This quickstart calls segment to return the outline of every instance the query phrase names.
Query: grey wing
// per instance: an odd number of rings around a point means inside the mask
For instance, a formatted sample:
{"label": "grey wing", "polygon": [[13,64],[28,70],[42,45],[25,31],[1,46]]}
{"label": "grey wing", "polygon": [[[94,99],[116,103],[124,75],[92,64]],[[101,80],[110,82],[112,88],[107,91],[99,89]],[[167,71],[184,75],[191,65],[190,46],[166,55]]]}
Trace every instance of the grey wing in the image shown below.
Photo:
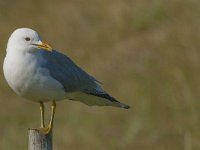
{"label": "grey wing", "polygon": [[49,71],[52,77],[61,83],[68,94],[71,95],[71,100],[77,100],[82,102],[88,105],[110,106],[112,106],[124,108],[128,109],[130,107],[127,105],[119,102],[108,94],[101,88],[99,83],[95,78],[88,74],[74,63],[73,62],[70,58],[54,50],[55,51],[49,52],[43,51],[43,57],[48,61],[46,61],[42,64],[44,68],[48,68]]}
{"label": "grey wing", "polygon": [[58,80],[64,87],[66,92],[72,92],[81,91],[86,89],[90,90],[95,89],[98,85],[98,81],[93,77],[88,74],[74,63],[70,58],[54,50],[53,52],[43,52],[43,58],[44,56],[47,61],[42,65],[49,70],[54,79]]}

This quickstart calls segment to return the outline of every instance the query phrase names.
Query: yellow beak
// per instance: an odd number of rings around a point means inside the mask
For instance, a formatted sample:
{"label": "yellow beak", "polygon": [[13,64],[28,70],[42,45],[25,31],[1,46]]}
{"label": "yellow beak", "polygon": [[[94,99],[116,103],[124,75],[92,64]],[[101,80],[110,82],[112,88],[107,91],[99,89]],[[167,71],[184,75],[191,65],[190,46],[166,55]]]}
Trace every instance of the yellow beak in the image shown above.
{"label": "yellow beak", "polygon": [[45,43],[41,42],[38,44],[32,44],[34,45],[41,49],[46,50],[52,52],[53,48],[52,50],[52,47]]}

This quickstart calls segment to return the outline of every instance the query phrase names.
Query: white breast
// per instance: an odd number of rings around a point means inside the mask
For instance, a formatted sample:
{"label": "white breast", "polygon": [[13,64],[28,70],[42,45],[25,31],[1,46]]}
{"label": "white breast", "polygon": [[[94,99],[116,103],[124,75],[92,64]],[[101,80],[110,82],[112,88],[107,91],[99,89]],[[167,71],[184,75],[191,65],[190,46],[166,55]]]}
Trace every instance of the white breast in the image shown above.
{"label": "white breast", "polygon": [[56,80],[51,77],[48,70],[39,66],[40,62],[44,61],[40,55],[39,56],[39,52],[37,56],[35,54],[25,53],[14,53],[8,52],[4,60],[3,71],[4,71],[4,75],[10,87],[19,95],[34,101],[41,101],[56,100],[60,100],[65,98],[65,94],[66,94],[62,85]]}

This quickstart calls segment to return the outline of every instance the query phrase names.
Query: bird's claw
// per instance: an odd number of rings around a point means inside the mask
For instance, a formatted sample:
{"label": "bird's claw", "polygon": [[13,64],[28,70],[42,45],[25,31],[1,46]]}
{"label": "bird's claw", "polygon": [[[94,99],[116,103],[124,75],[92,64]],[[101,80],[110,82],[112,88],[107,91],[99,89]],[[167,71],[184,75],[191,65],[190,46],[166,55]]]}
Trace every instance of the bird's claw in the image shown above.
{"label": "bird's claw", "polygon": [[44,128],[40,128],[39,131],[45,134],[49,134],[52,130],[52,128],[50,127],[42,127]]}

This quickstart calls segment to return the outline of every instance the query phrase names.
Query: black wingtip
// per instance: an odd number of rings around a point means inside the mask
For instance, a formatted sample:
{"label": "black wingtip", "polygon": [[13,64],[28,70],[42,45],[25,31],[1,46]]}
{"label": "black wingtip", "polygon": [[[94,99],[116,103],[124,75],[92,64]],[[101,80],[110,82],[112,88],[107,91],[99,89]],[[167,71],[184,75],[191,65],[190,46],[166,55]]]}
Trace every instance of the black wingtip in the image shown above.
{"label": "black wingtip", "polygon": [[114,98],[108,94],[106,93],[96,93],[98,92],[94,93],[96,92],[91,92],[87,90],[84,90],[84,93],[92,95],[99,97],[104,98],[110,101],[111,103],[108,104],[111,106],[113,106],[121,108],[128,109],[130,108],[130,106],[125,104],[118,101]]}
{"label": "black wingtip", "polygon": [[129,105],[126,105],[122,108],[127,109],[131,108],[130,107]]}
{"label": "black wingtip", "polygon": [[120,102],[114,102],[112,106],[113,106],[125,109],[129,109],[130,107],[130,106]]}
{"label": "black wingtip", "polygon": [[129,109],[131,107],[129,105],[123,104],[121,103],[120,107],[125,109]]}

